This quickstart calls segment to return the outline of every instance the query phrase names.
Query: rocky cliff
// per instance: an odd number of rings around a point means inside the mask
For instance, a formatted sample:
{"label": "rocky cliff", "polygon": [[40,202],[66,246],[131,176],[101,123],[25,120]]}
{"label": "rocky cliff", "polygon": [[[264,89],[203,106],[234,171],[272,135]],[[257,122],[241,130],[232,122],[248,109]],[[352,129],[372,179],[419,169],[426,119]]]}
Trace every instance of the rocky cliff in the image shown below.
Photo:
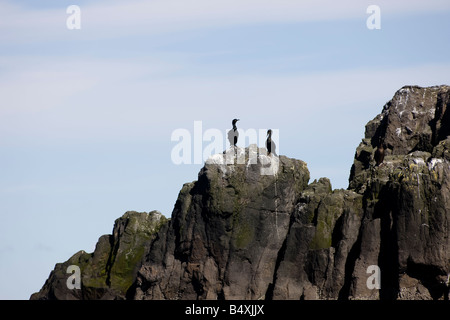
{"label": "rocky cliff", "polygon": [[[309,183],[309,172],[305,162],[281,156],[266,156],[265,150],[251,146],[245,149],[230,149],[223,154],[211,157],[199,173],[198,180],[183,186],[174,207],[171,219],[167,220],[157,212],[145,213],[129,212],[116,221],[112,235],[101,237],[93,254],[78,252],[65,263],[56,265],[40,292],[33,294],[32,299],[341,299],[448,299],[450,282],[450,124],[450,86],[424,88],[408,86],[399,90],[383,108],[382,112],[366,125],[365,137],[357,148],[347,190],[333,190],[327,177]],[[81,272],[81,289],[69,289],[66,282],[70,274],[66,272],[68,265],[79,265]],[[385,141],[385,158],[381,165],[375,166],[374,153],[380,137]]]}
{"label": "rocky cliff", "polygon": [[[112,235],[104,235],[99,238],[94,252],[90,254],[83,251],[76,252],[67,262],[57,264],[42,288],[39,292],[32,295],[30,299],[56,299],[67,300],[90,299],[125,299],[128,290],[134,282],[143,257],[150,248],[151,244],[160,228],[168,221],[159,211],[153,211],[149,213],[129,211],[115,221]],[[76,266],[80,267],[81,289],[70,289],[67,284],[72,272],[67,272],[68,266]]]}

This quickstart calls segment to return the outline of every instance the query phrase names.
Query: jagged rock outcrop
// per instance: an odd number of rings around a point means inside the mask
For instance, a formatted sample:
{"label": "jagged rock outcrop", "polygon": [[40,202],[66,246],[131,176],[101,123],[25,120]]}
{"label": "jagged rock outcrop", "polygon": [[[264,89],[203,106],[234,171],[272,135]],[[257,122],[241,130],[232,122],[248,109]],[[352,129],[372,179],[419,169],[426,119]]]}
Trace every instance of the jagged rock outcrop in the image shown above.
{"label": "jagged rock outcrop", "polygon": [[[368,294],[365,289],[364,278],[365,267],[369,263],[379,265],[382,272],[380,298],[393,299],[427,299],[444,297],[448,299],[449,289],[450,263],[450,164],[449,159],[450,135],[450,86],[443,86],[423,88],[415,86],[406,86],[399,90],[384,107],[382,113],[367,124],[365,137],[357,149],[351,173],[349,186],[364,196],[364,229],[360,230],[361,238],[358,250],[361,256],[356,262],[352,274],[353,279],[350,294],[356,297],[366,298]],[[372,153],[379,136],[383,137],[387,147],[385,161],[380,167],[374,167]]]}
{"label": "jagged rock outcrop", "polygon": [[356,243],[363,213],[362,196],[352,191],[346,190],[336,190],[332,191],[330,181],[326,178],[321,178],[319,181],[315,181],[308,186],[302,194],[291,217],[291,225],[285,243],[284,250],[281,254],[279,266],[274,276],[273,292],[269,292],[268,298],[277,299],[337,299],[346,284],[346,267],[350,254]]}
{"label": "jagged rock outcrop", "polygon": [[[57,264],[44,285],[40,291],[32,295],[30,299],[59,299],[63,300],[84,299],[125,299],[128,290],[135,281],[137,272],[144,254],[149,250],[151,243],[159,229],[167,220],[159,211],[153,211],[149,213],[130,211],[115,221],[112,235],[104,235],[99,238],[94,252],[89,254],[81,250],[75,254],[66,262]],[[67,273],[67,268],[72,265],[80,267],[81,289],[69,289],[66,283],[71,273]]]}
{"label": "jagged rock outcrop", "polygon": [[[309,172],[305,162],[281,156],[267,156],[266,151],[253,145],[245,149],[235,147],[208,159],[195,182],[185,184],[179,194],[170,220],[148,218],[134,224],[117,222],[112,236],[101,237],[94,254],[80,252],[63,264],[57,264],[43,288],[31,298],[84,299],[109,298],[151,299],[449,299],[450,281],[450,144],[450,86],[425,87],[405,86],[383,108],[382,112],[366,125],[365,137],[357,148],[347,190],[333,190],[329,179],[323,178],[309,183]],[[65,269],[71,264],[79,264],[82,270],[82,290],[67,290]],[[386,146],[384,163],[375,166],[374,151],[381,136]],[[368,286],[370,266],[377,266],[381,272],[379,287]],[[133,240],[133,232],[147,234],[138,241]],[[133,254],[135,258],[127,261],[127,254]]]}
{"label": "jagged rock outcrop", "polygon": [[[262,154],[256,156],[257,161],[251,165],[251,148],[247,150],[244,164],[225,164],[225,156],[208,160],[200,172],[198,181],[183,186],[175,206],[170,223],[166,230],[155,242],[145,262],[139,271],[135,299],[263,299],[273,278],[278,256],[289,228],[290,217],[302,191],[307,185],[309,178],[309,172],[305,162],[284,157],[268,157]],[[237,154],[244,155],[244,150],[238,148]]]}

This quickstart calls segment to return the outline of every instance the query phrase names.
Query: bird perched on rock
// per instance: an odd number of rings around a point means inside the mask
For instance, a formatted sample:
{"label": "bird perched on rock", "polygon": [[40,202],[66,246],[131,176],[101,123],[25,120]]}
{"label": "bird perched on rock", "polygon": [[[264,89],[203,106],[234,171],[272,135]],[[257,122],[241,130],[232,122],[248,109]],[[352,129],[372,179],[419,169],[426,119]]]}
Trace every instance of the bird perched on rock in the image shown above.
{"label": "bird perched on rock", "polygon": [[272,130],[270,128],[267,132],[267,139],[266,141],[267,155],[273,154],[272,153],[276,155],[275,149],[276,151],[276,146],[274,142],[273,142],[271,138],[272,134]]}
{"label": "bird perched on rock", "polygon": [[385,155],[385,149],[384,140],[380,135],[376,151],[375,152],[374,157],[376,164],[376,166],[378,166],[382,163],[383,163]]}
{"label": "bird perched on rock", "polygon": [[237,131],[236,122],[240,120],[241,119],[233,119],[232,122],[232,128],[228,133],[228,139],[230,143],[230,146],[236,146],[237,140],[238,142],[239,132]]}

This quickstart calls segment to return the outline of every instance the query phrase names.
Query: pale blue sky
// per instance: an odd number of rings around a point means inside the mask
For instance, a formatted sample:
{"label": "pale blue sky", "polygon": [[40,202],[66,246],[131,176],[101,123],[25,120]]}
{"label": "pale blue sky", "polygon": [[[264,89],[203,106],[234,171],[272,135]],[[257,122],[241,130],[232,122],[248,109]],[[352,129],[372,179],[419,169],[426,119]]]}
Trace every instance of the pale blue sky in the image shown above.
{"label": "pale blue sky", "polygon": [[[170,140],[172,131],[182,127],[192,132],[195,120],[203,121],[203,130],[214,128],[224,131],[231,127],[231,118],[240,118],[239,126],[245,129],[279,128],[280,154],[307,161],[312,179],[328,176],[334,188],[346,188],[355,149],[364,133],[364,125],[376,115],[399,88],[407,84],[427,85],[450,84],[450,3],[446,1],[377,1],[201,0],[116,1],[31,1],[0,1],[0,215],[4,227],[0,235],[0,299],[26,299],[43,285],[55,263],[65,261],[78,250],[93,251],[98,237],[111,232],[114,220],[128,210],[147,211],[156,209],[169,217],[182,184],[196,179],[201,165],[173,165],[170,156],[175,143]],[[375,3],[381,7],[381,30],[368,30],[366,7]],[[66,9],[72,3],[81,7],[81,30],[68,30]]]}

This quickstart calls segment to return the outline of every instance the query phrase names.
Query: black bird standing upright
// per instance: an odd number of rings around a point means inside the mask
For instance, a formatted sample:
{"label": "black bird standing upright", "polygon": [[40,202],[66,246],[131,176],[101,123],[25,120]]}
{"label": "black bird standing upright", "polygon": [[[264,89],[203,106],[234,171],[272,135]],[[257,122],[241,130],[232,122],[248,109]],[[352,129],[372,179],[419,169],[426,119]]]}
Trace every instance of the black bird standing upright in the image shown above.
{"label": "black bird standing upright", "polygon": [[232,128],[228,133],[228,139],[230,143],[230,146],[236,146],[237,140],[238,142],[239,132],[237,131],[236,122],[240,120],[241,119],[233,119],[232,122]]}
{"label": "black bird standing upright", "polygon": [[267,132],[267,139],[266,141],[267,155],[273,154],[272,153],[276,155],[275,149],[276,151],[276,146],[274,142],[273,142],[271,138],[272,132],[272,131],[270,128]]}
{"label": "black bird standing upright", "polygon": [[384,140],[380,135],[379,139],[376,151],[375,150],[374,158],[376,162],[376,166],[378,166],[384,161],[385,151]]}

